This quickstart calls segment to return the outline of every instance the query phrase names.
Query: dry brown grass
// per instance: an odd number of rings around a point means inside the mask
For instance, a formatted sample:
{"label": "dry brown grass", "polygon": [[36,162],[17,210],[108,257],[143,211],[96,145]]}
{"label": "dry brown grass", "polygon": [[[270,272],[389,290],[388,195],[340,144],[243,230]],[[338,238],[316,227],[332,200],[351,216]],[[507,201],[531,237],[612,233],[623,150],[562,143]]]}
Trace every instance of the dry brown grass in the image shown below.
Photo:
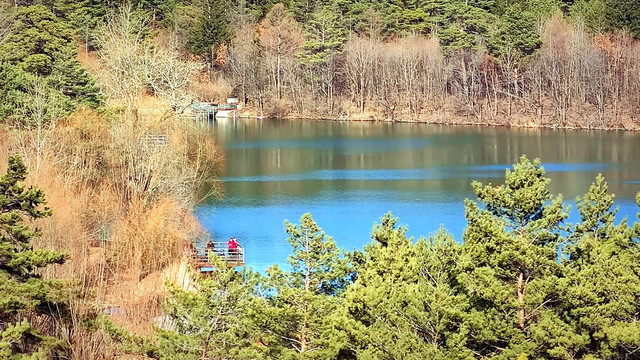
{"label": "dry brown grass", "polygon": [[[35,241],[35,246],[66,251],[70,256],[65,265],[45,268],[43,276],[70,279],[77,295],[72,300],[72,322],[65,331],[74,359],[109,359],[117,356],[103,331],[90,331],[82,325],[86,317],[106,309],[115,309],[114,322],[135,333],[148,334],[152,329],[152,319],[161,315],[161,304],[165,295],[164,280],[168,279],[190,286],[193,280],[180,260],[186,243],[201,235],[201,228],[191,212],[198,189],[221,170],[221,154],[207,133],[192,123],[179,123],[165,103],[153,97],[142,97],[139,102],[143,105],[137,113],[114,112],[105,116],[83,108],[58,123],[52,136],[54,140],[44,156],[38,174],[32,173],[27,182],[42,188],[53,213],[51,217],[37,221],[43,235]],[[4,172],[8,153],[21,153],[28,157],[32,153],[24,141],[14,141],[15,137],[26,136],[23,130],[0,130],[0,171]],[[148,135],[163,135],[168,139],[165,146],[150,148],[142,139]]]}
{"label": "dry brown grass", "polygon": [[[184,244],[201,235],[202,231],[191,211],[198,199],[196,195],[201,187],[222,170],[222,155],[206,131],[191,123],[178,121],[168,102],[148,94],[143,86],[133,101],[129,98],[109,98],[110,108],[105,115],[84,108],[58,121],[51,135],[52,140],[45,149],[38,173],[32,172],[26,183],[44,189],[48,204],[53,210],[53,216],[37,221],[43,235],[34,241],[36,247],[67,251],[69,258],[64,265],[47,267],[43,272],[44,277],[69,279],[76,295],[71,298],[71,323],[60,324],[62,336],[70,345],[72,359],[113,359],[119,355],[103,330],[90,330],[84,324],[86,320],[107,309],[115,309],[112,321],[135,333],[148,334],[152,329],[152,319],[162,314],[160,306],[166,293],[164,282],[168,280],[190,289],[195,278],[181,258]],[[0,124],[0,174],[4,173],[8,154],[21,153],[27,164],[33,164],[33,150],[27,139],[26,130],[4,128]],[[220,77],[213,83],[204,75],[192,83],[193,94],[203,100],[223,102],[233,89]],[[84,44],[78,44],[78,59],[101,83],[105,83],[105,71],[95,53],[85,51]],[[162,146],[149,146],[144,139],[157,135],[166,136],[167,142]]]}
{"label": "dry brown grass", "polygon": [[9,154],[8,142],[8,138],[7,134],[3,131],[1,127],[0,128],[0,174],[4,174],[6,170],[7,162],[7,158]]}
{"label": "dry brown grass", "polygon": [[85,68],[90,73],[95,76],[99,74],[99,62],[98,58],[94,52],[90,51],[86,51],[86,45],[82,42],[78,42],[76,47],[77,51],[77,59]]}
{"label": "dry brown grass", "polygon": [[150,274],[162,270],[181,256],[184,243],[192,240],[199,232],[198,226],[188,210],[180,205],[177,201],[169,199],[163,199],[147,210],[142,201],[134,201],[130,207],[127,215],[115,224],[115,230],[108,247],[107,261],[112,265],[116,273],[125,273],[135,281],[140,281]]}
{"label": "dry brown grass", "polygon": [[233,89],[229,83],[222,76],[218,76],[215,80],[211,80],[208,74],[203,72],[196,76],[195,76],[188,86],[188,92],[193,95],[196,100],[217,103],[225,103],[227,98],[231,95]]}

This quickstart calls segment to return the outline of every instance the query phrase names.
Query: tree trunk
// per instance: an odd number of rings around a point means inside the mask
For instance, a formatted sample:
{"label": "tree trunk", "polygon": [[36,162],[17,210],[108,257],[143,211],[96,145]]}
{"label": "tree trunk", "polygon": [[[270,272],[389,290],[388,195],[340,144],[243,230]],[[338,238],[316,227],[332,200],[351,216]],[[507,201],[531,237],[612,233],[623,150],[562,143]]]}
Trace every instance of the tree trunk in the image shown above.
{"label": "tree trunk", "polygon": [[280,45],[281,41],[280,34],[278,34],[277,47],[277,66],[276,79],[277,97],[279,101],[281,98],[281,54]]}
{"label": "tree trunk", "polygon": [[517,294],[519,307],[518,314],[519,326],[523,331],[525,327],[525,305],[524,300],[525,292],[524,275],[521,271],[518,276],[517,283]]}

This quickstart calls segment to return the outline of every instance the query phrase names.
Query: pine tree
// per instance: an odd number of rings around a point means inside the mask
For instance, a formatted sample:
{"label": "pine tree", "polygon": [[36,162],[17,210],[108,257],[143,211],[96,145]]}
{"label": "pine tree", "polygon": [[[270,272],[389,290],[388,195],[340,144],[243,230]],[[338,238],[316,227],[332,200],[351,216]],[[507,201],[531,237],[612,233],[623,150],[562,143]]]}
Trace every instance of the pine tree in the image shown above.
{"label": "pine tree", "polygon": [[380,3],[378,9],[383,15],[386,32],[392,34],[400,34],[404,35],[425,33],[429,31],[432,27],[431,19],[428,13],[422,5],[424,1],[418,0],[387,0]]}
{"label": "pine tree", "polygon": [[469,297],[471,309],[466,317],[465,324],[470,330],[470,349],[482,356],[496,356],[500,358],[515,358],[520,355],[532,358],[546,358],[550,352],[567,356],[571,350],[566,348],[566,343],[577,343],[581,340],[564,321],[556,305],[559,300],[557,285],[563,271],[557,260],[558,249],[563,240],[561,233],[567,212],[563,205],[561,196],[552,197],[547,188],[549,181],[539,160],[529,161],[524,155],[512,170],[507,170],[504,184],[499,186],[484,185],[474,181],[472,185],[481,205],[469,200],[465,202],[468,225],[464,232],[463,258],[463,271],[459,278]]}
{"label": "pine tree", "polygon": [[464,346],[466,342],[466,330],[460,326],[467,307],[466,297],[459,292],[457,278],[459,271],[460,246],[442,228],[428,239],[420,238],[415,244],[406,237],[406,227],[397,226],[398,219],[388,213],[381,219],[381,223],[374,226],[372,237],[374,242],[366,246],[363,254],[356,257],[358,278],[346,291],[342,327],[352,341],[350,347],[355,349],[357,359],[469,359],[473,356]]}
{"label": "pine tree", "polygon": [[76,44],[73,30],[58,19],[52,12],[42,5],[19,8],[15,20],[3,42],[0,46],[0,60],[15,66],[21,70],[44,79],[48,86],[63,94],[66,99],[65,105],[69,111],[74,105],[83,103],[95,107],[100,105],[104,98],[95,82],[77,60]]}
{"label": "pine tree", "polygon": [[[636,221],[634,225],[634,229],[636,233],[636,237],[639,238],[640,238],[640,221]],[[636,194],[636,203],[639,208],[640,206],[640,192]],[[638,220],[640,220],[640,211],[637,216]]]}
{"label": "pine tree", "polygon": [[324,7],[327,1],[319,0],[292,0],[289,8],[294,17],[299,23],[304,24],[308,23],[311,18],[311,14]]}
{"label": "pine tree", "polygon": [[56,16],[70,25],[75,31],[76,35],[84,44],[86,50],[95,50],[97,46],[96,41],[97,30],[104,20],[108,13],[109,7],[106,0],[54,0],[53,5],[53,11]]}
{"label": "pine tree", "polygon": [[276,0],[248,0],[248,5],[249,11],[252,15],[255,20],[258,21],[262,20],[266,15],[275,5],[279,4],[283,5],[287,9],[292,7],[292,2],[295,0],[284,0],[280,1]]}
{"label": "pine tree", "polygon": [[640,272],[637,265],[640,261],[640,245],[633,240],[633,231],[624,219],[618,226],[614,224],[617,209],[613,209],[614,195],[609,193],[607,184],[600,174],[586,195],[578,200],[578,207],[581,217],[580,223],[576,224],[571,243],[563,252],[566,257],[564,263],[567,269],[566,278],[561,283],[563,307],[576,328],[575,332],[581,335],[583,341],[574,343],[574,357],[593,356],[602,359],[618,359],[631,358],[640,348],[640,325],[637,324],[636,315],[640,309],[638,302],[640,298]]}
{"label": "pine tree", "polygon": [[491,37],[488,43],[490,52],[494,55],[500,57],[507,57],[512,61],[519,61],[532,55],[541,46],[541,38],[536,28],[535,17],[531,12],[525,11],[522,7],[513,5],[509,7],[506,12],[500,19],[497,29]]}
{"label": "pine tree", "polygon": [[51,210],[42,206],[46,203],[43,191],[37,188],[25,188],[20,183],[26,179],[27,169],[19,156],[10,156],[8,163],[8,169],[5,175],[0,178],[0,357],[8,359],[40,359],[56,354],[64,354],[64,344],[52,337],[40,334],[26,319],[37,316],[48,317],[54,307],[64,307],[66,294],[64,282],[53,280],[44,280],[37,274],[37,270],[51,264],[62,264],[65,259],[65,254],[53,251],[33,248],[30,241],[41,233],[37,230],[30,228],[26,222],[50,216]]}
{"label": "pine tree", "polygon": [[337,8],[330,6],[325,6],[310,14],[310,18],[305,29],[307,40],[303,45],[304,52],[302,56],[304,62],[322,63],[327,62],[330,58],[339,54],[346,40],[346,31],[339,22],[340,16]]}
{"label": "pine tree", "polygon": [[211,70],[215,66],[216,52],[219,46],[229,41],[231,35],[226,20],[225,12],[228,5],[228,0],[195,0],[192,5],[200,12],[199,16],[193,24],[187,31],[187,40],[186,47],[193,53],[202,56],[207,62]]}
{"label": "pine tree", "polygon": [[93,108],[98,108],[103,104],[105,97],[93,78],[89,76],[86,70],[76,59],[77,52],[75,48],[67,47],[60,50],[56,55],[52,64],[53,73],[47,80],[48,85],[68,98],[71,106],[79,104],[83,104]]}
{"label": "pine tree", "polygon": [[54,14],[41,4],[20,8],[6,38],[2,45],[2,53],[5,60],[13,64],[18,65],[27,72],[41,76],[51,75],[53,61],[56,53],[61,49],[73,44],[73,30],[58,21]]}
{"label": "pine tree", "polygon": [[293,254],[287,259],[292,268],[291,272],[283,272],[276,264],[268,270],[269,278],[265,285],[270,289],[262,299],[256,299],[263,306],[256,306],[255,323],[264,330],[266,344],[274,357],[290,359],[331,359],[337,357],[344,342],[340,334],[336,331],[332,320],[332,316],[342,300],[335,295],[340,294],[347,284],[348,274],[346,263],[340,256],[338,248],[332,238],[326,236],[313,220],[311,215],[307,213],[301,216],[299,226],[286,222],[286,230],[289,235],[288,241],[291,245]]}
{"label": "pine tree", "polygon": [[636,38],[640,38],[640,8],[638,0],[605,0],[606,7],[605,8],[606,17],[609,22],[608,30],[621,29],[626,29]]}
{"label": "pine tree", "polygon": [[463,2],[448,2],[440,0],[431,0],[425,6],[426,9],[432,9],[431,17],[437,36],[440,41],[443,50],[448,51],[479,47],[478,39],[487,37],[492,24],[495,20],[494,15],[483,9],[471,6]]}
{"label": "pine tree", "polygon": [[329,110],[333,109],[335,86],[339,75],[338,62],[337,60],[342,51],[343,46],[346,40],[346,31],[340,21],[339,10],[334,6],[327,5],[310,15],[311,19],[306,26],[306,36],[307,40],[302,44],[302,51],[299,56],[302,63],[308,67],[310,75],[309,80],[311,84],[312,92],[318,87],[325,96]]}
{"label": "pine tree", "polygon": [[33,76],[24,71],[19,67],[11,64],[5,61],[0,61],[0,122],[4,121],[8,116],[12,114],[19,105],[26,94],[32,86],[34,81]]}
{"label": "pine tree", "polygon": [[164,311],[171,320],[171,330],[159,329],[151,347],[146,350],[147,355],[160,359],[182,360],[193,359],[260,359],[260,354],[256,345],[259,341],[247,317],[251,312],[251,273],[237,271],[212,254],[213,271],[205,277],[199,280],[195,291],[188,291],[170,286],[170,295],[164,305]]}

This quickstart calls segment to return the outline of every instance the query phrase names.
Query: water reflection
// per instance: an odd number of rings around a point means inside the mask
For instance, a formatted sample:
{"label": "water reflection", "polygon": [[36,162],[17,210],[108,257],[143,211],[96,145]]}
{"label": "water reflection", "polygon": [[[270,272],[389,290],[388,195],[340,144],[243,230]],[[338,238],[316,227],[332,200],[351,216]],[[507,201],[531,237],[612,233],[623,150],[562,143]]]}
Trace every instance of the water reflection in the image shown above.
{"label": "water reflection", "polygon": [[505,169],[522,155],[541,158],[552,181],[550,188],[553,193],[561,193],[569,200],[583,194],[599,172],[606,177],[621,206],[621,214],[634,218],[636,209],[632,199],[640,188],[640,135],[632,133],[436,126],[430,125],[378,123],[238,119],[211,125],[211,132],[217,143],[225,148],[226,160],[225,187],[226,199],[204,205],[199,210],[200,218],[214,236],[221,239],[236,236],[245,241],[248,263],[260,269],[274,262],[284,262],[289,250],[282,224],[285,218],[295,222],[303,212],[311,211],[318,222],[344,248],[359,248],[368,242],[372,224],[389,209],[401,217],[401,222],[410,225],[409,233],[416,236],[435,231],[442,223],[459,239],[465,225],[462,200],[472,196],[470,181],[501,182]]}

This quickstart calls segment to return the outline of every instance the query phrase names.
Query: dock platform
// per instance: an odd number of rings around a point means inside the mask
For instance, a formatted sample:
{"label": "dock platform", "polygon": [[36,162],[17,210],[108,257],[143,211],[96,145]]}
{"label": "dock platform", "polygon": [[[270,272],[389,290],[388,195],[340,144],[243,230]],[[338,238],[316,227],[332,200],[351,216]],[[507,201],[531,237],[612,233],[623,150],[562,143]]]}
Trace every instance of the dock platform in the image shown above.
{"label": "dock platform", "polygon": [[194,248],[190,250],[189,257],[192,265],[201,272],[204,273],[212,271],[213,265],[210,261],[208,256],[209,250],[216,256],[227,263],[229,267],[245,266],[244,249],[242,246],[238,245],[236,249],[229,249],[226,242],[214,242],[212,248]]}

